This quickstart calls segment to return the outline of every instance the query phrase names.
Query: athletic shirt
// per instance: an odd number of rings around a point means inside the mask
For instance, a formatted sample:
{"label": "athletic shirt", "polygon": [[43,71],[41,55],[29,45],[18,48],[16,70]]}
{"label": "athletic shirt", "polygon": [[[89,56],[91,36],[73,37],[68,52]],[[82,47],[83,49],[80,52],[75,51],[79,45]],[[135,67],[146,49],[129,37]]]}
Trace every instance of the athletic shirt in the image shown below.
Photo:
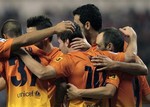
{"label": "athletic shirt", "polygon": [[[100,72],[99,75],[99,85],[95,86],[96,87],[101,86],[99,87],[104,86],[107,84],[111,84],[115,86],[117,88],[119,88],[119,83],[120,85],[122,73],[117,71],[102,71],[104,72]],[[113,60],[120,61],[124,61],[125,57],[125,54],[121,52],[122,53],[116,53],[108,51],[104,51],[98,50],[92,48],[87,51],[86,52],[88,55],[93,56],[103,55],[107,56]],[[114,103],[116,103],[112,101],[107,98],[104,99],[100,100],[98,105],[100,105],[102,107],[109,107],[109,106],[111,102]],[[96,71],[95,73],[97,73]]]}
{"label": "athletic shirt", "polygon": [[[90,61],[89,57],[88,57],[83,53],[79,51],[74,51],[76,52],[71,52],[55,59],[56,60],[52,61],[50,65],[54,67],[56,71],[57,77],[67,77],[69,83],[73,84],[77,87],[81,89],[92,88],[93,86],[93,73],[95,69],[94,69],[93,65]],[[78,100],[80,99],[71,100],[69,103],[69,107],[85,107],[95,105],[95,102],[96,104],[97,100],[92,100],[84,99],[85,98]]]}
{"label": "athletic shirt", "polygon": [[[63,55],[63,54],[60,50],[60,49],[56,47],[52,48],[52,50],[48,53],[46,53],[42,50],[33,45],[31,46],[26,47],[29,48],[27,50],[31,51],[32,54],[40,56],[43,58],[45,58],[48,62],[48,64],[56,58]],[[48,93],[48,97],[50,102],[50,106],[53,107],[53,105],[55,101],[55,90],[56,88],[55,83],[56,79],[49,79],[47,80],[48,84],[48,90],[47,88]]]}
{"label": "athletic shirt", "polygon": [[[1,59],[0,66],[0,71],[5,79],[7,84],[7,107],[31,107],[29,106],[36,107],[50,107],[50,103],[48,93],[49,86],[48,85],[48,80],[39,80],[35,75],[30,72],[21,60],[21,59],[14,55],[11,55],[10,57],[10,50],[13,39],[9,39],[7,40],[1,40],[0,43],[0,61]],[[44,65],[48,65],[50,61],[48,59],[50,58],[46,57],[43,57],[41,54],[40,58],[35,55],[33,55],[33,58],[40,62]],[[6,58],[9,58],[7,61]],[[39,51],[40,50],[36,51],[39,52]]]}

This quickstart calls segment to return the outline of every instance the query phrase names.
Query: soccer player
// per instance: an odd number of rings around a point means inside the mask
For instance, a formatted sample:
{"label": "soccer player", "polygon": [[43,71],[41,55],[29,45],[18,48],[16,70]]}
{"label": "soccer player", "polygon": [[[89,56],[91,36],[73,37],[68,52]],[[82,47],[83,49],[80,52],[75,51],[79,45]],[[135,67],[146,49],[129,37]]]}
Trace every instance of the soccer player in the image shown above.
{"label": "soccer player", "polygon": [[[121,74],[121,78],[119,86],[116,94],[114,95],[116,96],[111,99],[113,100],[109,100],[109,106],[116,107],[116,106],[121,107],[128,107],[126,106],[132,107],[130,106],[134,107],[136,104],[136,103],[141,105],[142,103],[136,101],[141,101],[139,100],[135,101],[134,98],[133,88],[132,84],[132,80],[134,77],[133,75],[146,75],[148,71],[146,66],[145,65],[142,61],[142,60],[137,57],[136,59],[137,63],[129,63],[119,62],[113,61],[109,59],[108,60],[106,56],[98,56],[100,57],[93,58],[92,61],[93,61],[95,66],[99,67],[103,67],[102,68],[98,68],[97,71],[107,70],[109,71],[112,70],[118,70],[123,72],[125,72]],[[111,87],[107,87],[107,84],[111,83],[106,80],[106,86],[104,87],[100,87],[95,89],[87,90],[78,89],[74,86],[70,84],[70,89],[68,89],[69,95],[71,99],[78,97],[85,97],[99,99],[103,97],[111,97],[113,96],[115,92],[108,88],[110,88]],[[111,42],[110,43],[108,38],[110,38],[108,33],[105,34],[107,35],[101,35],[102,40],[100,48],[102,49],[114,51],[120,51],[119,48],[116,43],[113,42],[111,38]],[[145,85],[140,86],[140,90],[144,90],[140,92],[140,97],[139,97],[141,100],[141,96],[142,92],[146,97],[148,97],[147,95],[149,94],[150,90],[148,85],[147,82],[144,83],[140,82]],[[135,93],[135,95],[139,93],[137,90]],[[143,77],[142,81],[145,81]],[[132,75],[128,75],[131,74],[133,74]],[[131,95],[130,96],[130,97],[127,96]],[[103,71],[105,72],[107,71]],[[132,32],[132,29],[131,30]],[[118,48],[115,48],[116,47]],[[140,64],[137,64],[138,63]],[[127,87],[129,88],[126,88]],[[107,107],[108,105],[107,106],[105,105]]]}
{"label": "soccer player", "polygon": [[[138,62],[134,63],[126,63],[122,62],[114,61],[109,58],[105,56],[106,57],[99,57],[95,63],[95,65],[101,67],[100,69],[97,69],[97,71],[106,70],[111,72],[113,70],[117,70],[121,72],[124,72],[125,76],[126,74],[128,78],[129,78],[129,74],[131,77],[131,75],[135,75],[136,76],[132,77],[133,79],[133,87],[136,105],[139,105],[137,106],[142,107],[142,99],[143,99],[142,97],[149,102],[150,102],[150,90],[149,85],[146,79],[146,76],[139,76],[139,74],[144,75],[148,73],[148,70],[146,66],[143,62],[139,57],[136,57],[136,61]],[[128,85],[129,84],[126,84],[120,83],[122,87],[119,87],[118,92],[117,91],[118,95],[118,96],[117,100],[118,99],[121,101],[119,102],[125,102],[124,101],[119,99],[120,96],[121,97],[125,98],[125,96],[121,96],[120,92],[121,93],[128,91],[123,88],[124,87]],[[123,76],[121,77],[124,77],[123,81],[124,80],[126,81],[125,77]],[[129,79],[128,79],[127,80],[129,83]],[[125,93],[128,94],[127,92]],[[98,61],[99,59],[99,63]],[[126,83],[125,81],[124,83]],[[118,101],[116,101],[118,102],[120,101]],[[124,104],[126,103],[122,103]],[[144,72],[141,72],[142,71]],[[140,73],[137,73],[138,72]],[[128,90],[129,92],[129,89]],[[120,91],[121,90],[123,91]]]}
{"label": "soccer player", "polygon": [[93,4],[85,4],[87,5],[83,5],[79,7],[73,11],[74,21],[74,22],[78,24],[83,32],[83,33],[85,36],[85,38],[84,39],[80,38],[76,38],[75,37],[74,42],[71,43],[71,46],[75,49],[82,49],[86,50],[90,48],[92,44],[92,47],[95,47],[96,42],[96,38],[99,33],[100,29],[101,31],[102,25],[102,17],[100,12],[98,8],[99,7],[97,7]]}
{"label": "soccer player", "polygon": [[[7,91],[8,95],[7,100],[7,106],[10,107],[18,107],[22,106],[24,107],[28,107],[31,105],[34,107],[50,107],[49,99],[48,97],[47,90],[44,89],[49,87],[48,86],[47,82],[37,79],[35,75],[30,72],[24,64],[16,55],[13,54],[12,53],[10,57],[10,51],[13,51],[19,48],[19,46],[22,46],[37,42],[38,41],[50,36],[55,33],[59,33],[64,31],[67,30],[71,30],[73,33],[73,26],[71,22],[62,22],[53,27],[50,27],[46,29],[25,34],[21,37],[17,37],[21,35],[21,28],[20,24],[16,21],[12,20],[8,20],[8,21],[4,23],[2,30],[4,37],[8,38],[7,40],[3,39],[2,38],[0,44],[1,48],[0,55],[2,55],[1,61],[0,64],[0,71],[2,75],[5,79],[7,84]],[[43,64],[48,64],[47,57],[39,59],[35,54],[33,57],[37,59],[38,61],[42,60]],[[22,41],[19,40],[23,39],[27,41],[26,42]],[[42,51],[38,51],[39,53]],[[8,59],[5,58],[10,58]]]}
{"label": "soccer player", "polygon": [[[74,37],[79,36],[77,37],[82,37],[81,31],[80,33],[76,33],[76,31],[75,30],[74,34],[71,34],[68,32],[64,34],[62,34],[58,40],[60,44],[60,48],[64,50],[65,55],[61,57],[59,57],[47,66],[44,66],[39,63],[36,61],[26,53],[22,53],[22,55],[19,53],[18,53],[23,61],[28,67],[38,78],[43,79],[47,79],[52,78],[59,77],[63,76],[68,78],[68,82],[73,84],[79,88],[83,89],[87,88],[91,88],[94,87],[93,82],[94,68],[87,55],[80,51],[74,50],[74,49],[70,47],[70,43]],[[70,107],[75,106],[90,106],[96,103],[94,102],[96,101],[89,101],[82,99],[76,99],[71,101],[70,101],[69,105]],[[121,60],[127,60],[124,53],[120,54],[116,54],[111,52],[105,52],[99,51],[99,53],[110,56],[111,58]],[[122,45],[123,47],[124,40],[122,40]],[[76,30],[79,29],[80,28],[76,26]],[[130,51],[129,51],[129,52],[133,53]],[[117,57],[118,56],[120,57]]]}
{"label": "soccer player", "polygon": [[[46,57],[47,57],[47,60],[51,61],[55,59],[57,57],[62,55],[63,54],[60,50],[60,49],[53,46],[51,42],[52,41],[52,37],[45,39],[38,43],[36,43],[36,45],[39,49],[41,54]],[[39,30],[50,27],[51,25],[52,27],[52,23],[51,23],[49,18],[42,16],[34,16],[36,17],[32,17],[27,20],[27,30],[28,34],[30,32],[36,31],[34,30]],[[61,94],[62,92],[61,90],[61,93],[59,93],[56,91],[55,91],[55,81],[57,80],[49,80],[48,83],[48,96],[50,100],[50,105],[53,107],[55,105],[57,107],[59,107],[61,103],[60,103],[61,101],[58,101],[57,98],[58,100],[58,95],[54,95],[56,94],[54,93],[57,92],[59,95],[59,100],[60,100]],[[33,50],[32,47],[27,47],[29,48]],[[32,52],[32,54],[38,54],[34,52],[34,53]],[[58,82],[57,84],[59,85]],[[56,96],[56,100],[55,97],[55,96]]]}

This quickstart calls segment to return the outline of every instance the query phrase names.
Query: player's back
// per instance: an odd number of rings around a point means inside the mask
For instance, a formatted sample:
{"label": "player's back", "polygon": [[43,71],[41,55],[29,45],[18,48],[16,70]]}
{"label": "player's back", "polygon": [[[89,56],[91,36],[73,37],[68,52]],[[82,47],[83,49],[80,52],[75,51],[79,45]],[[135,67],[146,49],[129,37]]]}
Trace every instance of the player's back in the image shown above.
{"label": "player's back", "polygon": [[[4,64],[5,72],[3,72],[3,75],[6,80],[7,84],[7,104],[8,107],[31,107],[29,106],[36,107],[50,107],[50,105],[47,92],[48,84],[48,82],[47,81],[39,80],[35,75],[30,72],[21,60],[21,59],[15,56],[11,56]],[[41,60],[45,60],[43,62],[44,65],[48,64],[48,61],[44,58],[41,59],[36,56],[33,57],[40,62],[41,62]]]}
{"label": "player's back", "polygon": [[[47,93],[47,81],[42,81],[40,80],[27,69],[21,59],[16,56],[17,55],[12,55],[10,56],[11,47],[13,40],[14,39],[10,39],[4,40],[6,39],[0,39],[0,51],[1,69],[0,71],[5,79],[7,84],[7,107],[31,107],[29,106],[36,107],[48,107],[50,106]],[[42,64],[48,64],[47,60],[45,58],[41,59],[40,59],[37,57],[39,61],[44,60],[43,62],[45,62]],[[7,59],[8,58],[10,59]]]}
{"label": "player's back", "polygon": [[[76,86],[81,89],[92,88],[93,88],[93,77],[94,71],[95,69],[88,56],[83,53],[79,51],[75,51],[67,54],[62,57],[58,57],[51,65],[56,69],[57,75],[58,76],[60,76],[67,77],[68,81],[68,83],[70,83]],[[69,107],[84,107],[94,105],[97,101],[98,100],[86,99],[76,99],[69,102]]]}
{"label": "player's back", "polygon": [[[93,77],[95,69],[92,63],[91,62],[89,57],[81,52],[72,52],[68,54],[68,58],[69,56],[71,60],[72,58],[72,66],[70,67],[72,71],[71,70],[71,74],[68,78],[68,82],[75,85],[76,86],[81,89],[92,88],[94,87],[93,82],[94,77],[93,79]],[[80,107],[89,106],[96,105],[94,104],[98,101],[96,100],[84,98],[80,100],[78,100],[78,99],[70,101],[69,107],[75,107],[73,106]]]}

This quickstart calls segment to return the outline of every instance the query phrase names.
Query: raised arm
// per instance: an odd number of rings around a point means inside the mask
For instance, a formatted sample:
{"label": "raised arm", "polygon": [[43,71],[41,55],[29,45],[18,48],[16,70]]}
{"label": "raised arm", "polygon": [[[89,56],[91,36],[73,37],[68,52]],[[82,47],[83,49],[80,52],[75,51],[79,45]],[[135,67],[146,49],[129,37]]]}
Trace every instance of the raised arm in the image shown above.
{"label": "raised arm", "polygon": [[124,36],[126,43],[127,41],[128,45],[126,49],[125,50],[125,62],[130,62],[135,61],[135,55],[137,55],[137,37],[136,32],[132,29],[134,28],[128,26],[126,27],[118,29],[123,33],[125,37]]}
{"label": "raised arm", "polygon": [[97,71],[107,70],[108,71],[117,71],[115,70],[122,72],[128,73],[132,75],[146,75],[148,74],[148,70],[146,66],[143,62],[139,57],[136,57],[136,63],[128,63],[124,62],[114,61],[109,58],[105,56],[98,56],[90,61],[94,62],[93,63],[95,67],[96,66],[97,67]]}
{"label": "raised arm", "polygon": [[57,34],[65,31],[69,31],[73,32],[74,30],[74,26],[72,22],[70,21],[63,21],[54,26],[46,29],[40,30],[30,33],[23,34],[23,35],[16,38],[14,38],[11,48],[11,51],[17,50],[19,48],[23,46],[30,45],[35,43],[41,40],[43,40],[43,39],[53,35],[53,34]]}

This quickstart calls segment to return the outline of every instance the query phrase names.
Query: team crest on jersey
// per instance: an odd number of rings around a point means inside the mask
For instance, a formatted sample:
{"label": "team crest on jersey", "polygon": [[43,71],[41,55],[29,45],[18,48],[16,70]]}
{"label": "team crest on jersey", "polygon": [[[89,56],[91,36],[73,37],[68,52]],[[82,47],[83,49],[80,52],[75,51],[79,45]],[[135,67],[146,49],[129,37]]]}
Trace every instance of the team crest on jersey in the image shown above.
{"label": "team crest on jersey", "polygon": [[0,38],[0,42],[5,42],[6,40],[7,39]]}
{"label": "team crest on jersey", "polygon": [[62,60],[63,58],[62,57],[58,57],[58,59],[57,57],[55,61],[58,62]]}

